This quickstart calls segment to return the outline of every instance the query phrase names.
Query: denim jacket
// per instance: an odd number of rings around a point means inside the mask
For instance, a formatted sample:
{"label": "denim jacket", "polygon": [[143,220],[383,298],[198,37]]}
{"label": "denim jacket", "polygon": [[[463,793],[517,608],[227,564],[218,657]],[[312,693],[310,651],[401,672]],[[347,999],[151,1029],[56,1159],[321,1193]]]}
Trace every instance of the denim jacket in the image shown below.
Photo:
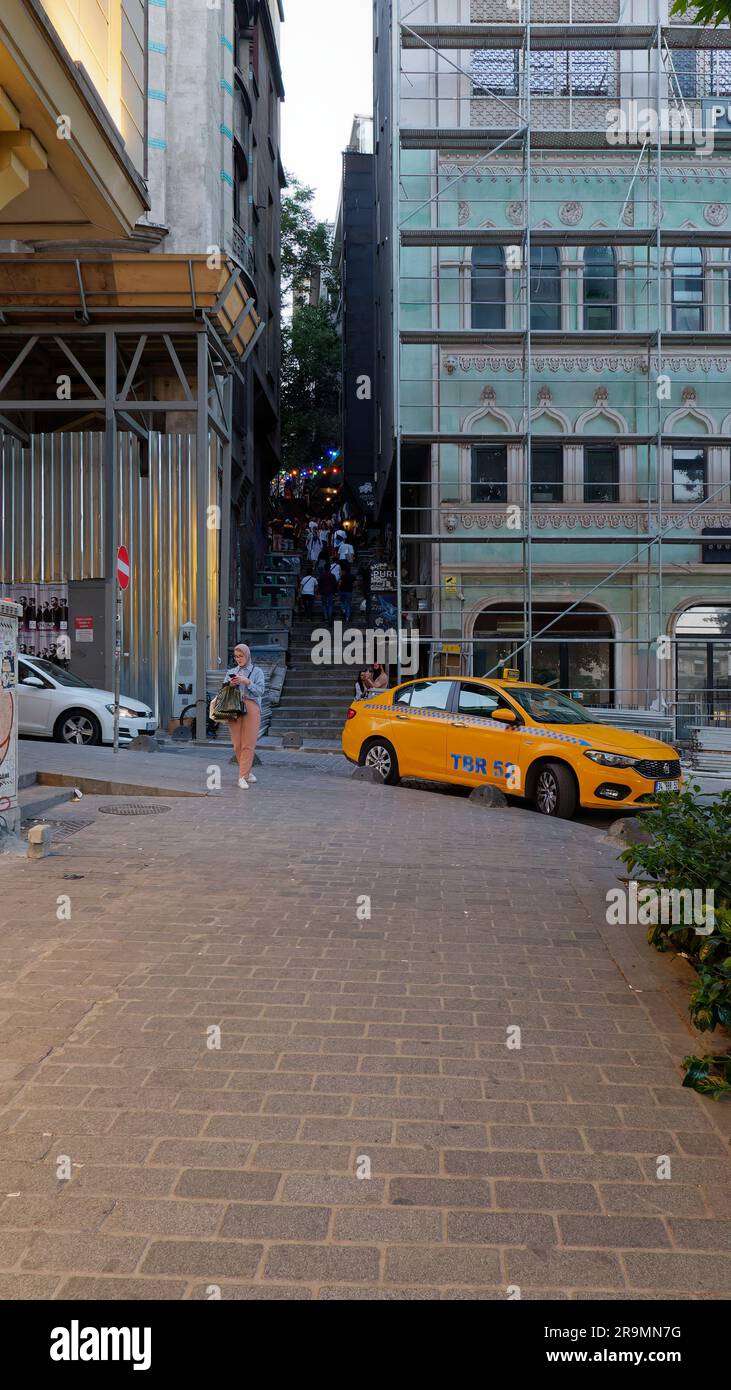
{"label": "denim jacket", "polygon": [[233,676],[240,675],[249,677],[251,685],[239,687],[244,699],[254,701],[261,707],[262,699],[265,689],[265,679],[263,671],[259,667],[250,663],[245,667],[234,667],[227,671],[226,681],[230,681]]}

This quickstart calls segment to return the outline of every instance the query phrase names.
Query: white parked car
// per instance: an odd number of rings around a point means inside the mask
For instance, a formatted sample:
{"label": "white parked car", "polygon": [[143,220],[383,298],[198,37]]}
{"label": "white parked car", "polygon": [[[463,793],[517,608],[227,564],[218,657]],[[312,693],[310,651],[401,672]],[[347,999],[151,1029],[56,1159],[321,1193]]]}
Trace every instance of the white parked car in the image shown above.
{"label": "white parked car", "polygon": [[[60,742],[87,745],[113,742],[114,693],[99,689],[48,660],[18,654],[18,707],[19,733],[24,736],[51,737]],[[120,744],[127,743],[139,734],[154,732],[158,726],[152,711],[143,703],[120,696]]]}

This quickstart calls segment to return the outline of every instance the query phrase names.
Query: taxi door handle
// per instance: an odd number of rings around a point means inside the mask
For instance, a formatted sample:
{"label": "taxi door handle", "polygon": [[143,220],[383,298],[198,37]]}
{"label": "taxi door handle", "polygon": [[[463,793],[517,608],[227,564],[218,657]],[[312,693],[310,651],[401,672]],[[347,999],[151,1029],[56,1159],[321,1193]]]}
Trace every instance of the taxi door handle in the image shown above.
{"label": "taxi door handle", "polygon": [[467,727],[466,721],[457,719],[452,719],[450,722],[453,727]]}
{"label": "taxi door handle", "polygon": [[408,718],[408,714],[404,713],[398,713],[395,717],[399,720],[407,720]]}

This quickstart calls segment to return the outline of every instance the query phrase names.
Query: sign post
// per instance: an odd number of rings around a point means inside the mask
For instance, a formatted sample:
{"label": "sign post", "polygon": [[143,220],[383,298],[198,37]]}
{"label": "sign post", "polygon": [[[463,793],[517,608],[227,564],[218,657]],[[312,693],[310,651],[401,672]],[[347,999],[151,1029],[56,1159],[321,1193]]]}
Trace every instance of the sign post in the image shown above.
{"label": "sign post", "polygon": [[119,725],[120,703],[121,665],[122,620],[122,593],[128,588],[130,580],[130,562],[129,553],[125,545],[120,545],[117,554],[116,576],[117,581],[115,631],[114,666],[114,716],[113,749],[115,755],[119,750]]}
{"label": "sign post", "polygon": [[20,826],[20,812],[18,806],[18,782],[17,749],[18,722],[17,703],[18,663],[17,655],[18,641],[18,621],[22,616],[22,606],[11,601],[0,600],[0,838],[5,833],[18,833]]}

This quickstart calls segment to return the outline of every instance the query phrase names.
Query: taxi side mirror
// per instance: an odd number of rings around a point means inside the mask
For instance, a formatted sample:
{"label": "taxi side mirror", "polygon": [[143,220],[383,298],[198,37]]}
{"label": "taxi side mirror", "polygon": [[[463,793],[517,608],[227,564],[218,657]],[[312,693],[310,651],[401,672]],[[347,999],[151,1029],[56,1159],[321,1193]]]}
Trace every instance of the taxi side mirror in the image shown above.
{"label": "taxi side mirror", "polygon": [[494,711],[492,717],[495,721],[509,724],[513,724],[517,723],[517,715],[514,710],[504,707],[500,707]]}

